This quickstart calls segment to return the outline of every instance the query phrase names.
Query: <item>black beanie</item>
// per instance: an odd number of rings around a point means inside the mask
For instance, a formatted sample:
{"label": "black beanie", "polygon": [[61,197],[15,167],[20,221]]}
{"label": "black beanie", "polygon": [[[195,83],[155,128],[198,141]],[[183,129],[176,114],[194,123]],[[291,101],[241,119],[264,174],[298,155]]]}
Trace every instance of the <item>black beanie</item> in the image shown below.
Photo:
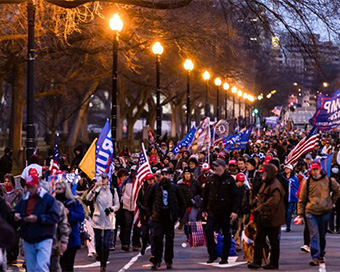
{"label": "black beanie", "polygon": [[248,160],[247,159],[247,163],[249,163],[255,167],[256,167],[256,161],[252,158]]}

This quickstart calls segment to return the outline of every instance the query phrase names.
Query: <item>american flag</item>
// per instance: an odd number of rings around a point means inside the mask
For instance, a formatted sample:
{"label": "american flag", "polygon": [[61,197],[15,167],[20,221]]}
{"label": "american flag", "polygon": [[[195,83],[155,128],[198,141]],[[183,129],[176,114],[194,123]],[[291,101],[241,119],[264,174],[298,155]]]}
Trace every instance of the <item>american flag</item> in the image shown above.
{"label": "american flag", "polygon": [[190,247],[193,247],[206,246],[206,238],[203,229],[202,222],[200,221],[196,221],[198,222],[190,222],[189,225],[189,243]]}
{"label": "american flag", "polygon": [[59,141],[59,134],[57,134],[56,137],[56,141],[54,149],[54,153],[53,157],[50,162],[49,171],[50,169],[50,175],[54,176],[59,169],[60,160],[59,153],[59,145],[58,147]]}
{"label": "american flag", "polygon": [[307,136],[300,141],[291,151],[288,155],[285,160],[285,164],[289,164],[294,165],[297,160],[303,155],[311,151],[317,146],[319,138],[318,129],[315,127],[313,127]]}
{"label": "american flag", "polygon": [[[138,196],[138,193],[147,174],[151,173],[152,174],[151,168],[145,151],[144,145],[142,143],[142,150],[140,153],[138,163],[136,169],[136,177],[134,181],[133,182],[133,203],[136,203],[136,200]],[[139,209],[136,204],[134,212],[134,225],[136,225],[139,227],[141,226],[140,221],[140,214]]]}
{"label": "american flag", "polygon": [[281,115],[282,106],[275,106],[273,110],[272,111],[273,114],[279,116]]}

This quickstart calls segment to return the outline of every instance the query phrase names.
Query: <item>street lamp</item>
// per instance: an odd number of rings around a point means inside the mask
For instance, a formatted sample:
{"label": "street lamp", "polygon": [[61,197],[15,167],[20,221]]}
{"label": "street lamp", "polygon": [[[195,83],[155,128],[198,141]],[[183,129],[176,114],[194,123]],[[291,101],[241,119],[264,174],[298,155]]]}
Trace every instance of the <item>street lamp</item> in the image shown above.
{"label": "street lamp", "polygon": [[189,59],[186,59],[184,63],[184,67],[187,72],[187,111],[186,115],[187,131],[191,130],[190,129],[190,111],[191,113],[190,106],[190,72],[193,70],[194,66],[193,62]]}
{"label": "street lamp", "polygon": [[26,160],[29,161],[30,157],[34,154],[35,148],[35,138],[34,115],[34,73],[35,51],[34,31],[35,21],[35,5],[33,1],[29,0],[27,3],[27,8],[28,30],[27,65],[27,121],[26,128],[27,132],[26,141]]}
{"label": "street lamp", "polygon": [[205,80],[206,84],[205,102],[205,117],[209,117],[210,115],[210,111],[208,103],[208,83],[210,79],[210,73],[206,70],[203,74],[203,79]]}
{"label": "street lamp", "polygon": [[233,97],[233,118],[235,118],[235,96],[237,92],[237,88],[238,87],[234,86],[231,88],[231,92],[235,95],[231,96]]}
{"label": "street lamp", "polygon": [[246,93],[243,94],[244,104],[244,117],[246,120],[246,110],[247,106],[246,102],[248,98],[248,94]]}
{"label": "street lamp", "polygon": [[161,118],[161,114],[160,95],[160,57],[162,54],[164,49],[163,48],[160,42],[155,42],[153,46],[152,45],[152,50],[156,57],[156,89],[157,87],[156,94],[156,139],[159,139],[161,135],[161,122],[162,124]]}
{"label": "street lamp", "polygon": [[118,49],[119,33],[122,29],[123,27],[123,23],[118,14],[116,12],[116,15],[115,13],[110,21],[110,28],[114,31],[113,44],[113,61],[112,84],[112,121],[111,125],[112,137],[114,151],[114,155],[116,152],[116,138],[117,116],[117,101],[118,93],[117,95],[118,89]]}
{"label": "street lamp", "polygon": [[217,120],[215,121],[218,121],[219,117],[219,86],[221,86],[222,82],[220,78],[218,77],[216,77],[214,82],[216,86],[216,93],[217,97],[216,106],[216,118]]}
{"label": "street lamp", "polygon": [[228,83],[226,81],[223,85],[223,87],[225,95],[225,100],[224,98],[225,106],[224,104],[225,112],[225,120],[229,119],[228,118],[228,111],[227,107],[228,101],[227,102],[228,98],[228,91],[230,87]]}
{"label": "street lamp", "polygon": [[241,117],[241,98],[243,94],[244,93],[240,90],[238,90],[237,95],[238,95],[238,99],[239,111],[239,117]]}

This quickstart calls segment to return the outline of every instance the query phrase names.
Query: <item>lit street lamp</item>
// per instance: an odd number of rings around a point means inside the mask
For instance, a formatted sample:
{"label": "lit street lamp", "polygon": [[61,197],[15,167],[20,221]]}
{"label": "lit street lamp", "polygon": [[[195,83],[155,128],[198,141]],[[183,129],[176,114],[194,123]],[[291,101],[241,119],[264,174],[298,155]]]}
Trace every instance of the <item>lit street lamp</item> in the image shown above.
{"label": "lit street lamp", "polygon": [[244,118],[248,117],[246,116],[246,112],[247,104],[246,103],[248,98],[248,94],[246,93],[243,94],[244,104]]}
{"label": "lit street lamp", "polygon": [[235,118],[235,96],[237,92],[237,87],[235,86],[233,86],[231,90],[231,92],[235,95],[231,96],[233,97],[233,118]]}
{"label": "lit street lamp", "polygon": [[123,23],[118,14],[114,14],[111,20],[110,21],[110,28],[114,31],[113,44],[113,61],[112,82],[112,122],[111,124],[112,138],[114,150],[114,155],[116,152],[116,138],[117,116],[117,109],[118,75],[118,49],[119,33],[122,29],[123,27]]}
{"label": "lit street lamp", "polygon": [[156,89],[157,87],[156,94],[156,137],[157,141],[160,138],[161,134],[161,122],[162,124],[161,118],[161,114],[160,95],[160,56],[161,56],[163,52],[163,48],[160,42],[155,42],[153,46],[152,45],[152,50],[156,57]]}
{"label": "lit street lamp", "polygon": [[216,106],[216,119],[217,119],[216,121],[220,120],[219,119],[219,86],[221,86],[222,82],[220,78],[218,77],[217,77],[214,82],[216,86],[216,93],[217,97]]}
{"label": "lit street lamp", "polygon": [[187,131],[191,130],[190,129],[190,111],[191,113],[190,104],[190,72],[193,70],[194,66],[193,62],[189,59],[186,59],[185,64],[184,62],[184,67],[187,72],[187,111],[186,115]]}
{"label": "lit street lamp", "polygon": [[225,120],[229,119],[228,118],[228,111],[227,107],[228,101],[227,102],[228,98],[228,91],[230,86],[229,85],[226,81],[223,85],[223,87],[225,95],[224,101],[225,103],[224,107],[225,109]]}
{"label": "lit street lamp", "polygon": [[203,74],[203,79],[204,79],[206,83],[205,98],[205,117],[209,117],[210,115],[210,111],[208,103],[208,84],[210,77],[210,73],[207,71],[206,70]]}

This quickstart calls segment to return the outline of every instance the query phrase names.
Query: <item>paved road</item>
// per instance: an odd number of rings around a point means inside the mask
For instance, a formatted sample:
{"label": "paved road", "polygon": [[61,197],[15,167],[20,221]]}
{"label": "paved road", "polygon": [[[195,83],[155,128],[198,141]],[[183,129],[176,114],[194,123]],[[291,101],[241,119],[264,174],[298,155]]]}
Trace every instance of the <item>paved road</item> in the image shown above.
{"label": "paved road", "polygon": [[[299,249],[303,242],[302,234],[303,230],[303,226],[293,226],[292,232],[288,233],[282,231],[280,265],[280,271],[299,272],[311,271],[318,272],[340,272],[340,235],[332,234],[327,234],[326,261],[325,266],[319,267],[310,267],[308,264],[311,258],[309,254],[301,252]],[[176,230],[175,247],[175,255],[173,267],[175,271],[219,271],[223,270],[236,271],[250,271],[243,260],[243,255],[241,251],[238,258],[229,259],[229,265],[218,265],[217,262],[212,265],[206,265],[205,263],[208,257],[205,247],[193,248],[187,247],[183,248],[182,245],[186,239],[182,231]],[[118,249],[110,253],[109,262],[107,269],[108,272],[116,272],[133,271],[137,272],[146,271],[151,271],[151,265],[148,260],[151,250],[147,250],[145,256],[141,256],[138,252],[125,252]],[[87,249],[83,247],[77,252],[75,267],[75,272],[86,272],[99,271],[99,263],[92,258],[87,258]],[[19,260],[18,267],[10,267],[7,271],[25,271],[21,267],[22,260]],[[164,262],[158,271],[167,271]]]}
{"label": "paved road", "polygon": [[[304,227],[298,226],[294,226],[291,233],[282,232],[280,264],[280,271],[316,271],[320,272],[333,271],[340,272],[340,235],[332,234],[328,234],[327,239],[327,245],[326,264],[322,267],[310,267],[308,264],[311,258],[309,254],[301,252],[299,249],[303,242],[302,233]],[[208,258],[207,252],[205,247],[196,248],[182,247],[182,243],[186,240],[182,232],[176,230],[175,247],[175,255],[173,267],[175,271],[219,271],[227,269],[231,271],[250,271],[246,266],[243,260],[243,255],[241,251],[235,262],[231,262],[227,265],[218,265],[218,263],[211,265],[204,264]],[[110,263],[108,264],[107,271],[121,271],[151,271],[151,265],[148,260],[150,253],[149,249],[144,256],[138,255],[138,252],[124,252],[118,249],[114,252],[111,252],[109,259]],[[87,257],[86,249],[82,248],[77,252],[75,272],[86,272],[99,271],[99,263],[95,263],[93,259]],[[163,262],[160,271],[167,271]]]}

